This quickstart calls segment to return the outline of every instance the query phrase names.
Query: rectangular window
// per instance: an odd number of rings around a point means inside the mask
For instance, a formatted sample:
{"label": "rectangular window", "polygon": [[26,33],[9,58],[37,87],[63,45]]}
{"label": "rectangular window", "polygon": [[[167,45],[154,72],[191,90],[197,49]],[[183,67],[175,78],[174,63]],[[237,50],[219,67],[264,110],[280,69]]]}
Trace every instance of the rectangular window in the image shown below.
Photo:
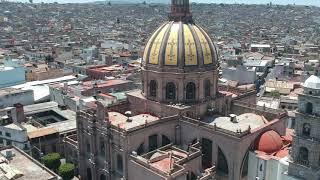
{"label": "rectangular window", "polygon": [[13,145],[11,144],[13,143],[9,140],[7,140],[7,146]]}
{"label": "rectangular window", "polygon": [[0,144],[3,145],[3,140],[4,139],[0,138]]}
{"label": "rectangular window", "polygon": [[2,131],[0,131],[0,135],[2,136]]}
{"label": "rectangular window", "polygon": [[10,137],[11,137],[11,134],[7,132],[6,131],[5,136]]}

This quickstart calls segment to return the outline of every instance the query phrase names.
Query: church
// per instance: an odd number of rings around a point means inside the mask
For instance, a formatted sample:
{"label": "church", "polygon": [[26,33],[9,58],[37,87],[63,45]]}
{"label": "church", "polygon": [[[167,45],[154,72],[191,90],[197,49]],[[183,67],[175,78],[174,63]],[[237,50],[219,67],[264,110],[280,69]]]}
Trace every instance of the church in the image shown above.
{"label": "church", "polygon": [[239,180],[246,179],[248,171],[248,151],[255,150],[272,153],[280,149],[274,141],[275,137],[285,136],[287,115],[284,111],[255,106],[256,91],[238,91],[218,86],[218,78],[219,58],[216,46],[205,30],[194,22],[190,8],[189,0],[171,0],[171,11],[168,16],[168,21],[163,23],[150,37],[145,47],[141,67],[142,89],[133,91],[127,94],[128,101],[120,107],[114,107],[106,106],[104,102],[99,101],[94,108],[77,112],[77,126],[79,157],[79,172],[82,180],[115,180],[119,179],[136,180],[148,179],[203,180],[219,179],[224,180]]}

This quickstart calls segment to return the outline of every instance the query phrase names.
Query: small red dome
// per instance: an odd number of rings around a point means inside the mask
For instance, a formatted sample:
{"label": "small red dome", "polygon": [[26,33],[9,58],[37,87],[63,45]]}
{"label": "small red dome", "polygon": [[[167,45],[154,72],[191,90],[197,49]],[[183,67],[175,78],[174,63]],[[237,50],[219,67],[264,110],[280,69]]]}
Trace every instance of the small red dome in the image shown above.
{"label": "small red dome", "polygon": [[267,153],[273,153],[279,151],[283,146],[282,138],[280,136],[276,131],[272,130],[271,130],[263,133],[256,141],[256,150],[258,150]]}

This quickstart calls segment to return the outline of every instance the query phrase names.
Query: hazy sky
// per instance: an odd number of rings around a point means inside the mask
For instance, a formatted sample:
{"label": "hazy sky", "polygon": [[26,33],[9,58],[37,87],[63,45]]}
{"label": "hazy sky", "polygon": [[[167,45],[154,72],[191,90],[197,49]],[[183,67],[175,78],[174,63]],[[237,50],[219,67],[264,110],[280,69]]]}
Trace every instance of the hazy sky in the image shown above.
{"label": "hazy sky", "polygon": [[[320,0],[191,0],[191,2],[196,2],[215,3],[236,3],[255,4],[265,4],[271,2],[275,4],[285,4],[283,5],[289,4],[293,4],[293,3],[301,5],[313,5],[320,6]],[[76,3],[80,2],[81,3],[86,2],[99,1],[101,0],[32,0],[36,3],[43,2],[50,2],[69,3]],[[170,2],[170,0],[146,0],[146,2]],[[27,2],[30,0],[8,0],[10,1],[14,1]],[[111,2],[114,1],[131,1],[129,0],[111,0]],[[139,1],[143,2],[143,0],[136,0],[134,1]],[[108,1],[110,0],[105,0]]]}

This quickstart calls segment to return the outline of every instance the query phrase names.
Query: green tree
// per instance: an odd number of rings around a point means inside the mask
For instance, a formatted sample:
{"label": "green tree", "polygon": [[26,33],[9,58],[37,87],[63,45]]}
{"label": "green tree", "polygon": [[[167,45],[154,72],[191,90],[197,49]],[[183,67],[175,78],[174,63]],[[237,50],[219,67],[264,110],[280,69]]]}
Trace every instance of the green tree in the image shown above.
{"label": "green tree", "polygon": [[59,153],[50,153],[46,155],[42,158],[42,160],[45,165],[45,166],[54,171],[57,171],[61,163],[60,161],[61,157]]}
{"label": "green tree", "polygon": [[271,91],[270,94],[270,96],[276,98],[280,98],[280,92],[278,91]]}
{"label": "green tree", "polygon": [[74,171],[75,167],[74,164],[68,163],[66,163],[62,165],[61,164],[58,170],[59,175],[64,179],[62,180],[71,180],[74,176]]}

